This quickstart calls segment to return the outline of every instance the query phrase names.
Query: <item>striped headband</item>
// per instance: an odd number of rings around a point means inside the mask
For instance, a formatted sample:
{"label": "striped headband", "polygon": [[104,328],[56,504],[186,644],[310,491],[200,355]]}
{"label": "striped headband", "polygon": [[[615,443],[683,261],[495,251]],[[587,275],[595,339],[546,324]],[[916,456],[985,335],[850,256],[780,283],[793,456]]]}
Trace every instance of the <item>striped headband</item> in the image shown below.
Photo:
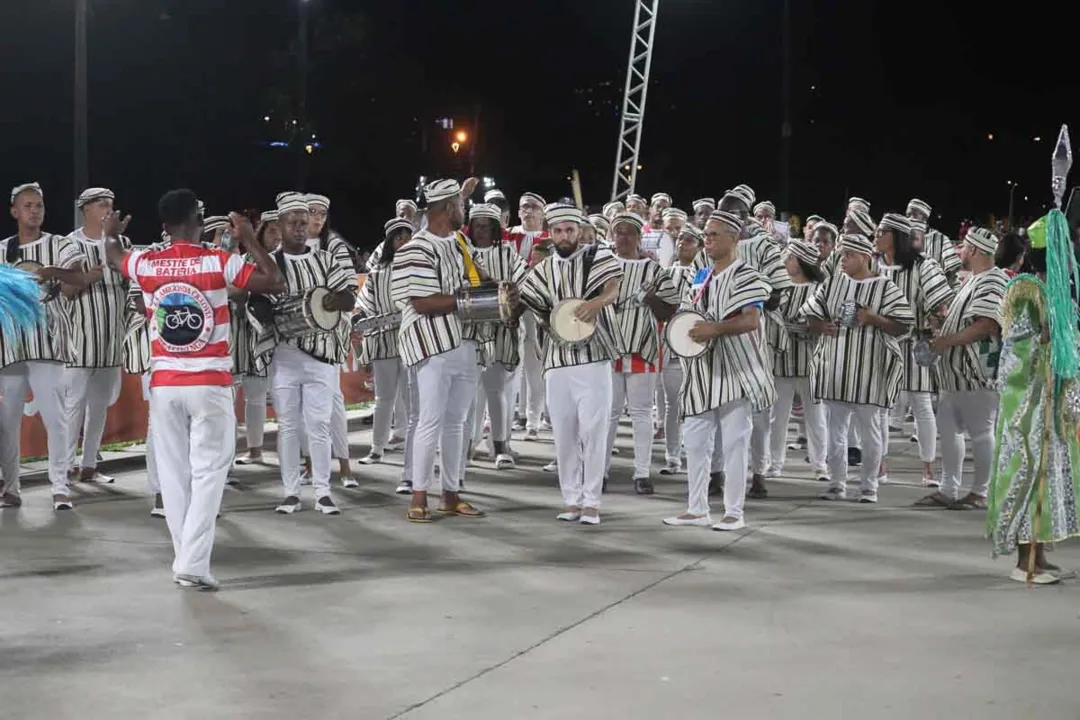
{"label": "striped headband", "polygon": [[579,225],[584,224],[585,220],[582,211],[571,205],[556,203],[548,205],[545,209],[545,220],[550,227],[560,223],[571,222]]}
{"label": "striped headband", "polygon": [[909,213],[914,210],[923,214],[929,218],[931,214],[931,206],[927,203],[917,198],[913,198],[909,202],[906,209]]}
{"label": "striped headband", "polygon": [[673,203],[671,196],[666,193],[660,192],[653,195],[650,200],[650,204],[654,204],[660,201],[666,201],[669,205]]}
{"label": "striped headband", "polygon": [[395,205],[395,212],[403,206],[410,208],[414,211],[418,211],[418,207],[415,201],[408,199],[399,199]]}
{"label": "striped headband", "polygon": [[821,223],[826,221],[822,216],[816,215],[811,215],[806,219],[805,224],[808,225],[812,223]]}
{"label": "striped headband", "polygon": [[115,194],[110,189],[104,188],[90,188],[83,191],[78,198],[75,206],[80,209],[89,204],[98,200],[105,199],[115,200]]}
{"label": "striped headband", "polygon": [[469,216],[470,220],[483,218],[495,220],[498,224],[501,220],[502,210],[494,204],[485,203],[475,205],[470,209]]}
{"label": "striped headband", "polygon": [[460,195],[461,191],[461,186],[456,180],[450,179],[440,179],[426,185],[423,190],[426,203],[430,206],[435,203]]}
{"label": "striped headband", "polygon": [[[275,205],[280,205],[283,199],[288,196],[297,195],[301,195],[303,194],[293,191],[284,191],[277,194],[275,198]],[[200,202],[200,212],[204,209]]]}
{"label": "striped headband", "polygon": [[800,262],[816,267],[820,261],[820,254],[817,247],[801,240],[791,240],[786,247],[786,251]]}
{"label": "striped headband", "polygon": [[861,208],[856,207],[849,210],[847,218],[853,221],[861,232],[868,236],[872,234],[875,230],[875,226],[872,219],[867,211],[862,210]]}
{"label": "striped headband", "polygon": [[636,231],[640,233],[644,224],[642,219],[636,214],[628,212],[624,212],[616,215],[612,218],[610,226],[613,231],[620,225],[631,225]]}
{"label": "striped headband", "polygon": [[741,184],[725,192],[724,198],[732,197],[744,203],[748,209],[754,206],[756,197],[753,190],[745,184]]}
{"label": "striped headband", "polygon": [[711,213],[709,217],[709,221],[716,221],[725,225],[737,233],[741,232],[743,225],[741,218],[736,214],[724,211],[718,210]]}
{"label": "striped headband", "polygon": [[594,227],[598,231],[606,234],[610,227],[610,223],[607,217],[601,214],[592,214],[587,217],[587,219]]}
{"label": "striped headband", "polygon": [[858,197],[851,197],[848,202],[848,210],[858,208],[869,214],[871,206],[869,201]]}
{"label": "striped headband", "polygon": [[662,219],[666,220],[669,218],[676,218],[684,221],[688,219],[688,215],[685,211],[672,207],[664,210],[662,214]]}
{"label": "striped headband", "polygon": [[693,201],[692,207],[696,211],[703,206],[715,209],[716,205],[716,202],[714,198],[700,198],[700,199]]}
{"label": "striped headband", "polygon": [[524,192],[519,199],[519,205],[526,200],[531,200],[542,207],[546,207],[548,204],[544,198],[538,194],[533,192]]}
{"label": "striped headband", "polygon": [[260,219],[262,223],[272,222],[276,222],[278,219],[278,210],[269,210],[271,211],[266,211],[261,214]]}
{"label": "striped headband", "polygon": [[998,246],[999,238],[989,230],[981,227],[970,227],[965,237],[965,241],[977,249],[990,255],[995,255]]}
{"label": "striped headband", "polygon": [[283,193],[278,196],[277,206],[279,218],[286,213],[296,211],[301,211],[308,212],[309,208],[306,196],[299,193]]}
{"label": "striped headband", "polygon": [[686,235],[690,236],[699,243],[703,240],[702,231],[694,225],[688,223],[679,230],[679,237]]}
{"label": "striped headband", "polygon": [[836,226],[826,221],[822,220],[816,224],[813,229],[813,233],[816,233],[821,230],[824,230],[832,235],[833,243],[839,236],[839,232]]}
{"label": "striped headband", "polygon": [[310,208],[319,207],[329,210],[330,206],[330,199],[326,196],[315,194],[307,194],[306,198]]}
{"label": "striped headband", "polygon": [[204,219],[203,224],[203,232],[214,232],[220,229],[226,228],[230,226],[230,222],[228,218],[224,216],[211,216]]}
{"label": "striped headband", "polygon": [[11,192],[11,203],[13,204],[18,196],[24,192],[29,191],[33,191],[43,198],[43,192],[40,184],[35,182],[33,183],[27,183],[14,187]]}
{"label": "striped headband", "polygon": [[912,227],[910,220],[905,216],[895,213],[886,213],[882,218],[879,225],[882,228],[886,228],[908,234],[910,234]]}
{"label": "striped headband", "polygon": [[384,237],[388,238],[399,230],[406,229],[411,233],[414,229],[410,221],[403,218],[393,218],[384,223]]}
{"label": "striped headband", "polygon": [[767,210],[771,216],[775,217],[776,213],[776,209],[774,205],[771,201],[762,201],[753,207],[753,214],[757,215],[760,210]]}
{"label": "striped headband", "polygon": [[839,248],[841,251],[845,250],[855,252],[869,256],[873,255],[874,249],[869,239],[865,236],[858,234],[845,234],[840,238]]}

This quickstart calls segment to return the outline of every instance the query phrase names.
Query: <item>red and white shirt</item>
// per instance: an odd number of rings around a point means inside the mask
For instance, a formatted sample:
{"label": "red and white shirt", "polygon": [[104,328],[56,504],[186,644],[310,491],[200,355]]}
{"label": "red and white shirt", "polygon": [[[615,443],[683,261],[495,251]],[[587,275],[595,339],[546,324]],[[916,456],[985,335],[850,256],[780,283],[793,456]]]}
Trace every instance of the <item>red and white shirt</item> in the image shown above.
{"label": "red and white shirt", "polygon": [[238,255],[222,250],[189,243],[175,242],[171,246],[127,253],[121,271],[141,288],[147,311],[151,350],[151,388],[162,386],[231,386],[230,317],[227,286],[245,289],[255,268]]}

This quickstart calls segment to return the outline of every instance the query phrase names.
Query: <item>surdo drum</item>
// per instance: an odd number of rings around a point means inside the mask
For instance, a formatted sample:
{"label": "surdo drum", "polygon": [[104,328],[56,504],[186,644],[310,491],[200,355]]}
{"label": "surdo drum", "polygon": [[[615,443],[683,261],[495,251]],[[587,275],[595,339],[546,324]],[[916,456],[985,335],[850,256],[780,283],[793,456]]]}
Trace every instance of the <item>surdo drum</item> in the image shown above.
{"label": "surdo drum", "polygon": [[512,318],[514,309],[509,298],[509,284],[504,282],[485,282],[476,287],[468,286],[459,289],[456,294],[458,312],[462,320],[467,323],[506,322]]}
{"label": "surdo drum", "polygon": [[323,302],[331,293],[327,287],[315,287],[302,294],[287,297],[279,301],[274,308],[273,322],[278,334],[285,338],[298,338],[335,331],[341,318],[341,311],[325,309]]}

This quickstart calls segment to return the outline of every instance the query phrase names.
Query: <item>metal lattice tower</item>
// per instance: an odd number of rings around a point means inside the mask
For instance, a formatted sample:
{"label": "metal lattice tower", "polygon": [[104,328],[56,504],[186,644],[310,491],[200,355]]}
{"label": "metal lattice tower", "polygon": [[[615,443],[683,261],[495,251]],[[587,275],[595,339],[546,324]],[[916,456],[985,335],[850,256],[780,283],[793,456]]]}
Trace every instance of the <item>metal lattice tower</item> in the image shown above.
{"label": "metal lattice tower", "polygon": [[629,62],[622,109],[617,154],[612,191],[612,200],[620,200],[634,191],[635,187],[649,76],[659,0],[637,0],[629,56]]}

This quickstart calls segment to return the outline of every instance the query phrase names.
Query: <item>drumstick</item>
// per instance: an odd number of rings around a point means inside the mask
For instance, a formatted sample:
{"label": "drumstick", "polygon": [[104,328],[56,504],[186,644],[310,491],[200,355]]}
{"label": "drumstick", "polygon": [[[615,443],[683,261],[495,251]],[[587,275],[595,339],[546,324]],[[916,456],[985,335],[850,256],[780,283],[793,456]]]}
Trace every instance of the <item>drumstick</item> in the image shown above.
{"label": "drumstick", "polygon": [[583,198],[581,188],[580,175],[577,169],[572,170],[571,182],[572,190],[576,206],[580,210],[584,210]]}

